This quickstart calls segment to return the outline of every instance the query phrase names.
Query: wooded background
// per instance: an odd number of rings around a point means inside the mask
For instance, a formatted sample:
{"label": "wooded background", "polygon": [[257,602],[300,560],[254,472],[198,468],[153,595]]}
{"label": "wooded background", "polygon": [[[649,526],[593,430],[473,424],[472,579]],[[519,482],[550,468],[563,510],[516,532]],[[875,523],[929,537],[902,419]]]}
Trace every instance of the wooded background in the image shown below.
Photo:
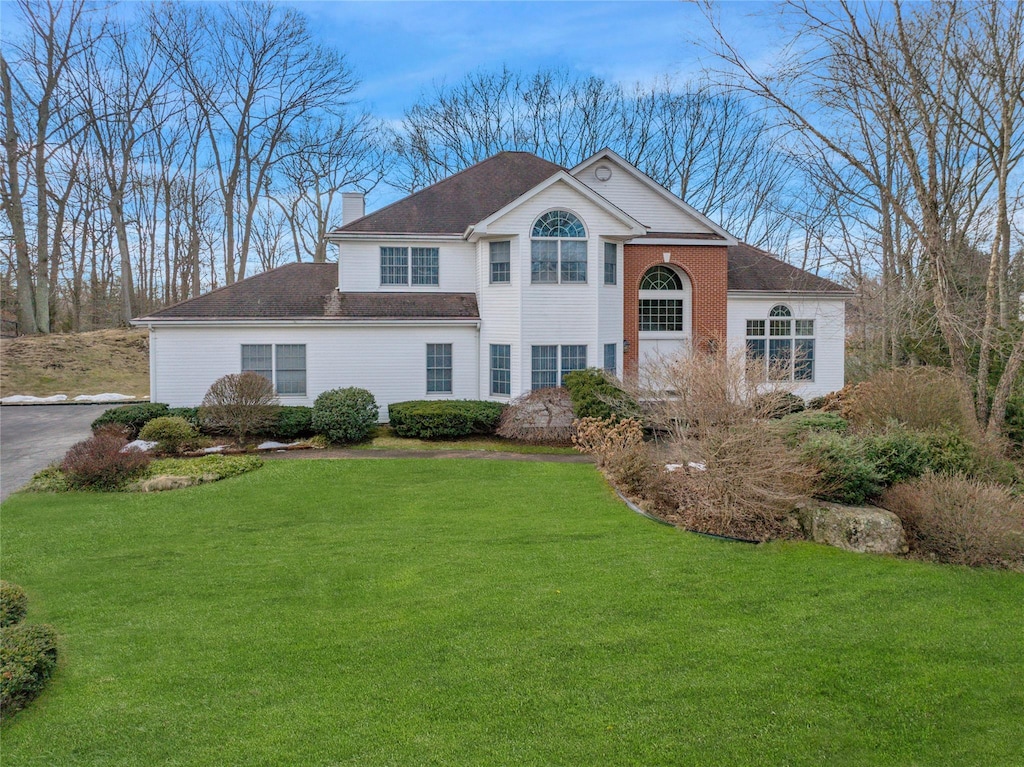
{"label": "wooded background", "polygon": [[784,50],[768,64],[752,64],[722,30],[715,4],[702,4],[706,71],[696,80],[665,79],[630,86],[562,70],[521,71],[505,66],[481,69],[454,83],[433,85],[397,122],[386,122],[359,106],[359,84],[342,51],[319,43],[300,8],[265,2],[214,4],[161,2],[125,9],[75,0],[7,3],[0,64],[3,134],[0,298],[24,334],[102,328],[293,260],[326,260],[325,232],[340,222],[340,192],[387,186],[404,194],[423,187],[504,149],[528,150],[569,168],[606,145],[740,238],[806,269],[837,279],[858,293],[850,311],[849,372],[856,379],[881,366],[920,363],[947,365],[955,372],[981,424],[998,431],[1010,396],[1021,387],[1024,235],[1024,3],[1008,2],[882,4],[789,2],[764,8],[786,37]]}

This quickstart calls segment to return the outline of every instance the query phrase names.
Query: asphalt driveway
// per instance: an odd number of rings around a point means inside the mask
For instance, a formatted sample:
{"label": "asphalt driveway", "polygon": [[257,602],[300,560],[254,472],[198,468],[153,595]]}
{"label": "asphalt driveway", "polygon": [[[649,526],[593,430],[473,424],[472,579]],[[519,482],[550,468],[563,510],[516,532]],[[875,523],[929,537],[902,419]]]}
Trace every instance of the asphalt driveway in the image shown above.
{"label": "asphalt driveway", "polygon": [[35,473],[61,458],[70,446],[90,436],[90,425],[110,404],[94,405],[41,405],[0,407],[0,500],[4,499],[27,483]]}

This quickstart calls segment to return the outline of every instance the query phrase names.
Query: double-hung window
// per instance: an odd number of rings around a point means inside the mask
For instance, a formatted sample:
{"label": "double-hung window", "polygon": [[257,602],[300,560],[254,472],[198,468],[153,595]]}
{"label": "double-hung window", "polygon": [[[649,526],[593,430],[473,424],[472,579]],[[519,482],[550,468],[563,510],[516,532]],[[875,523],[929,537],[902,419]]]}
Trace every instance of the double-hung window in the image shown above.
{"label": "double-hung window", "polygon": [[491,344],[490,349],[490,395],[495,396],[509,396],[511,392],[511,346],[503,344]]}
{"label": "double-hung window", "polygon": [[555,210],[544,214],[535,222],[531,234],[531,280],[532,284],[587,283],[587,245],[586,232],[582,223],[575,215],[566,211]]}
{"label": "double-hung window", "polygon": [[494,284],[509,283],[511,279],[511,242],[506,240],[489,243],[490,282]]}
{"label": "double-hung window", "polygon": [[759,380],[788,381],[814,381],[815,344],[813,319],[793,319],[791,308],[780,304],[771,309],[767,319],[747,319],[746,324],[746,350],[749,374]]}
{"label": "double-hung window", "polygon": [[532,346],[531,353],[532,366],[531,371],[531,389],[553,388],[562,385],[565,375],[575,370],[585,369],[587,365],[587,345],[543,345],[541,346]]}
{"label": "double-hung window", "polygon": [[604,344],[604,371],[613,376],[617,374],[617,343]]}
{"label": "double-hung window", "polygon": [[381,270],[381,286],[439,286],[439,249],[431,247],[399,247],[388,246],[380,248]]}
{"label": "double-hung window", "polygon": [[617,285],[617,279],[618,247],[616,243],[604,242],[604,285]]}
{"label": "double-hung window", "polygon": [[304,396],[306,392],[306,346],[302,344],[242,344],[241,349],[241,372],[253,372],[263,376],[273,383],[277,394],[284,396]]}
{"label": "double-hung window", "polygon": [[427,393],[452,393],[452,344],[427,344],[426,365]]}

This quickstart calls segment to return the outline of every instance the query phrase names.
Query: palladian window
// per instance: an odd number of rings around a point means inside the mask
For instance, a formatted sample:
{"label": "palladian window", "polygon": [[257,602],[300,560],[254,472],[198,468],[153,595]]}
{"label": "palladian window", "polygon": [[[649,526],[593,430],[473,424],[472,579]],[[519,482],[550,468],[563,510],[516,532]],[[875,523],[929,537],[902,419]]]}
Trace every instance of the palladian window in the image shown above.
{"label": "palladian window", "polygon": [[545,213],[535,222],[531,234],[531,280],[532,284],[583,283],[587,282],[587,248],[586,231],[581,221],[574,215],[566,211],[555,210]]}
{"label": "palladian window", "polygon": [[670,267],[659,265],[651,268],[644,274],[640,286],[640,291],[655,291],[664,292],[665,297],[641,297],[639,303],[639,331],[683,332],[684,327],[684,302],[681,296],[684,287],[680,276]]}

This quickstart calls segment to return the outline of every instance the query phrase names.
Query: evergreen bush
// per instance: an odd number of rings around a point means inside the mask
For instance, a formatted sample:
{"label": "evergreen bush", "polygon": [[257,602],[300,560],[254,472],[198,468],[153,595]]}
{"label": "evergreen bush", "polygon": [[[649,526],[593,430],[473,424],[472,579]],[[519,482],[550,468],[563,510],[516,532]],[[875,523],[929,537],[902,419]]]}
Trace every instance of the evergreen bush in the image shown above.
{"label": "evergreen bush", "polygon": [[376,426],[379,413],[379,409],[371,392],[357,387],[351,387],[325,391],[317,397],[314,404],[311,423],[313,430],[327,438],[332,443],[353,443],[365,440]]}

